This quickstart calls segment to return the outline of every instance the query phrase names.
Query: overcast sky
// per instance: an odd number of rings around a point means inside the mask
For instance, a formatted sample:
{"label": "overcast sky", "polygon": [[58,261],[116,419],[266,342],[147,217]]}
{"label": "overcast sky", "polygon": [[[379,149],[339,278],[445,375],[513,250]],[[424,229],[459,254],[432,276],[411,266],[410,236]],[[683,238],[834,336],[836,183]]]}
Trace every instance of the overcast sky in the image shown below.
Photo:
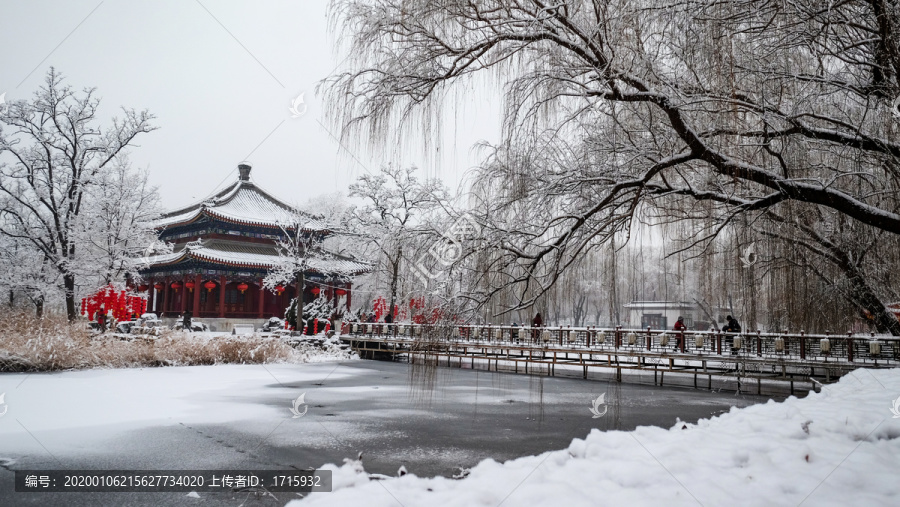
{"label": "overcast sky", "polygon": [[[236,165],[244,159],[253,163],[253,180],[288,201],[301,202],[316,195],[340,191],[366,170],[375,171],[385,160],[369,157],[350,146],[342,149],[333,134],[324,129],[323,104],[315,94],[316,84],[335,70],[347,55],[336,54],[328,29],[326,1],[232,1],[194,0],[139,2],[123,0],[62,1],[3,1],[0,6],[0,93],[6,92],[6,101],[29,98],[41,84],[50,65],[56,67],[75,88],[96,87],[102,100],[101,118],[104,124],[123,106],[152,112],[159,130],[139,137],[139,147],[132,150],[132,164],[150,169],[152,183],[160,187],[165,208],[181,206],[205,197],[216,187],[236,178]],[[440,166],[425,166],[420,153],[404,153],[402,163],[416,165],[454,187],[478,158],[470,149],[474,142],[497,139],[496,100],[483,97],[465,104],[468,113],[458,117],[444,141]],[[302,92],[308,109],[302,117],[292,118],[289,109],[293,100]]]}

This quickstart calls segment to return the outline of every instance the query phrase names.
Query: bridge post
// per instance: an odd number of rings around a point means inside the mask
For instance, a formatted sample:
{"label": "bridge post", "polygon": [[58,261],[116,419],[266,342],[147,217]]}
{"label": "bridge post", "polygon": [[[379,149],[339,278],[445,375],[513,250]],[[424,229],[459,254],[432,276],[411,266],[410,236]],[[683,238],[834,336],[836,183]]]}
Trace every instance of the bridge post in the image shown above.
{"label": "bridge post", "polygon": [[722,354],[722,335],[721,331],[717,331],[716,336],[716,342],[717,354],[720,355]]}
{"label": "bridge post", "polygon": [[806,354],[805,345],[805,340],[804,336],[805,334],[804,330],[800,330],[800,355],[801,359],[805,359]]}
{"label": "bridge post", "polygon": [[651,349],[652,343],[652,339],[651,328],[649,325],[647,328],[647,344],[646,348],[649,352]]}
{"label": "bridge post", "polygon": [[758,328],[757,333],[757,356],[761,357],[762,353],[761,340],[761,332]]}
{"label": "bridge post", "polygon": [[853,362],[853,345],[852,332],[848,332],[847,346],[848,360],[849,362]]}

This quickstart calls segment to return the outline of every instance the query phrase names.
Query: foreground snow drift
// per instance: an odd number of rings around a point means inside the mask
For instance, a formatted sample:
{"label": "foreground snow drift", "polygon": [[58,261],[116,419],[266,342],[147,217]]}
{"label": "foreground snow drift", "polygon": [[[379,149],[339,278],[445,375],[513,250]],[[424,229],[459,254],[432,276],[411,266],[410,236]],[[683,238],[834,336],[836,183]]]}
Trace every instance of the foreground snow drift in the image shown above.
{"label": "foreground snow drift", "polygon": [[513,460],[502,464],[487,459],[473,468],[467,478],[456,481],[444,478],[419,478],[413,475],[371,482],[358,461],[321,467],[333,470],[334,493],[317,493],[288,504],[293,507],[328,505],[411,506],[433,505],[452,506],[542,505],[571,507],[621,504],[650,505],[900,505],[900,438],[900,418],[891,413],[892,401],[900,396],[900,369],[876,371],[860,370],[806,398],[733,409],[729,413],[693,424],[678,423],[668,430],[643,426],[632,432],[591,432],[586,439],[575,439],[567,449]]}

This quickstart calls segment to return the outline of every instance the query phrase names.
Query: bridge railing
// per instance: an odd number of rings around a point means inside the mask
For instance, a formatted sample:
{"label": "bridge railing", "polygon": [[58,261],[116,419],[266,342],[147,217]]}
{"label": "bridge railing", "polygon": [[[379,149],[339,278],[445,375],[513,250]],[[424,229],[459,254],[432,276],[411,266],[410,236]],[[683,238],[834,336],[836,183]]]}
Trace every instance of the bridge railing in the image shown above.
{"label": "bridge railing", "polygon": [[768,333],[759,332],[725,333],[718,331],[688,331],[587,327],[533,327],[494,325],[450,325],[363,323],[345,323],[342,329],[343,334],[352,336],[402,340],[533,347],[602,352],[687,354],[697,356],[780,358],[796,360],[899,363],[900,359],[900,337],[853,333],[844,334]]}

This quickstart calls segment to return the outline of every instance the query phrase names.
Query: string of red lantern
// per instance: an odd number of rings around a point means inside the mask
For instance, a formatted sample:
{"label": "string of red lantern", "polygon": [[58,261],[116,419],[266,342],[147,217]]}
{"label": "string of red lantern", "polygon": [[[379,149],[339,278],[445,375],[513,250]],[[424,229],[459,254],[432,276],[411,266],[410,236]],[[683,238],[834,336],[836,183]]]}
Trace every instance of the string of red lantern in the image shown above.
{"label": "string of red lantern", "polygon": [[111,284],[100,289],[93,295],[81,299],[81,314],[86,316],[93,321],[99,312],[110,313],[117,320],[129,320],[132,315],[139,315],[145,313],[147,306],[147,302],[144,297],[131,294],[124,290],[117,291]]}

